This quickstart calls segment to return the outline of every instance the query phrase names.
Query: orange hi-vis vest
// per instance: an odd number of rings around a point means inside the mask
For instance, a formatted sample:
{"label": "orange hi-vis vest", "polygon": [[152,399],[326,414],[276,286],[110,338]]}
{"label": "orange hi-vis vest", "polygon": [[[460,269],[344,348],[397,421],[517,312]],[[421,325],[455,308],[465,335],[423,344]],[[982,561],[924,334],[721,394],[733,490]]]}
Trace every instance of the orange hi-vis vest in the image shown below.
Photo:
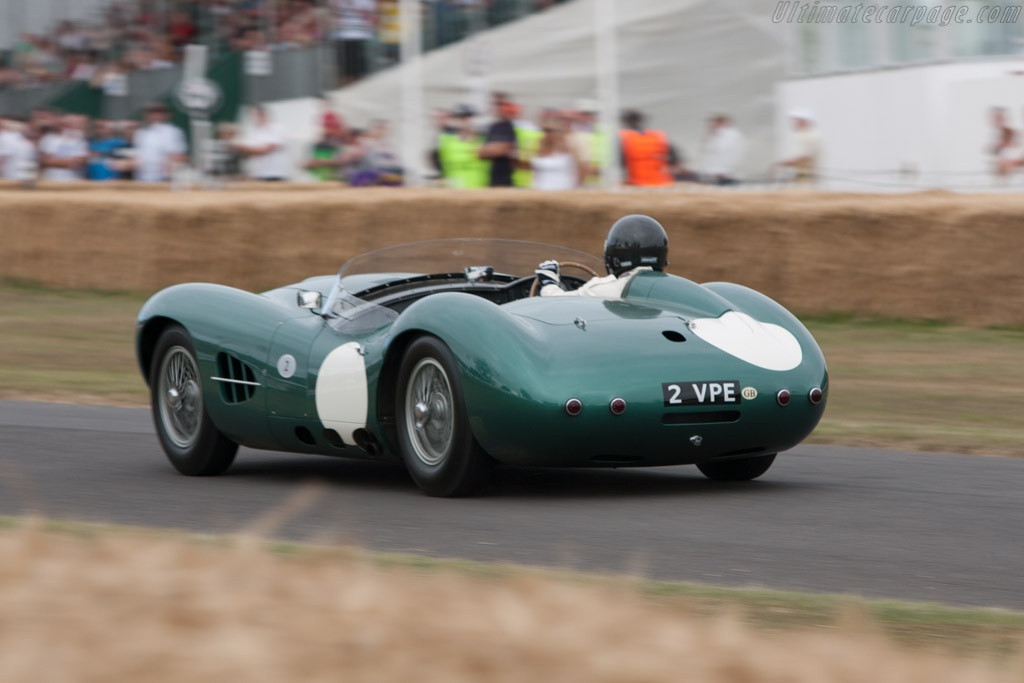
{"label": "orange hi-vis vest", "polygon": [[665,132],[647,129],[642,132],[627,129],[619,131],[626,170],[626,184],[641,186],[663,186],[670,185],[674,182],[668,167],[669,145]]}

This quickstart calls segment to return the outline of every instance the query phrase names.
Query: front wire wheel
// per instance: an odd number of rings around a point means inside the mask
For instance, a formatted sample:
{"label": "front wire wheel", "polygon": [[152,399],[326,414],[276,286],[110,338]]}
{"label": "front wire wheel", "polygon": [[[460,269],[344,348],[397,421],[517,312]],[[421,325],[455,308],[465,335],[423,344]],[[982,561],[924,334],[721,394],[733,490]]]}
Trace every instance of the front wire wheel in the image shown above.
{"label": "front wire wheel", "polygon": [[180,449],[186,449],[192,446],[198,437],[202,414],[204,409],[198,370],[195,360],[183,346],[174,346],[164,355],[157,378],[158,384],[156,395],[158,400],[161,422],[165,427],[168,438]]}
{"label": "front wire wheel", "polygon": [[491,461],[476,442],[469,426],[457,363],[450,349],[438,337],[422,336],[413,341],[405,351],[399,372],[396,406],[399,442],[402,457],[414,481],[427,494],[433,496],[464,496],[477,492],[488,480]]}
{"label": "front wire wheel", "polygon": [[191,338],[182,327],[175,325],[164,330],[157,342],[153,355],[150,376],[152,411],[157,434],[163,448],[172,465],[182,474],[193,476],[207,476],[221,474],[233,463],[238,446],[218,431],[205,410],[200,374]]}
{"label": "front wire wheel", "polygon": [[420,360],[411,372],[406,397],[406,426],[415,455],[427,466],[437,466],[450,453],[454,429],[454,412],[452,391],[446,372],[436,359],[428,357]]}

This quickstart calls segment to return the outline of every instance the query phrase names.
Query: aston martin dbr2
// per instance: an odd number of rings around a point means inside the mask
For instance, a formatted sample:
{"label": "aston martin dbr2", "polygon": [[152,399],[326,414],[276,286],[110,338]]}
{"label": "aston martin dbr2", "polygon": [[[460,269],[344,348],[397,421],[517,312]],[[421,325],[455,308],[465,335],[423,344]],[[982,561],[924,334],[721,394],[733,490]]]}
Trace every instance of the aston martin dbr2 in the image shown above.
{"label": "aston martin dbr2", "polygon": [[181,284],[156,293],[142,308],[137,322],[137,358],[150,388],[157,437],[174,467],[186,475],[216,475],[232,465],[238,446],[300,453],[402,461],[417,485],[430,496],[466,495],[481,488],[494,464],[571,467],[614,467],[694,464],[712,480],[749,480],[764,474],[778,454],[808,437],[825,411],[829,380],[823,355],[808,330],[776,301],[741,285],[721,282],[700,284],[651,268],[637,269],[619,296],[540,296],[538,262],[560,263],[559,287],[569,294],[604,273],[605,263],[591,255],[561,247],[506,240],[460,239],[423,242],[384,249],[350,260],[336,276],[322,276],[257,294],[214,284]]}

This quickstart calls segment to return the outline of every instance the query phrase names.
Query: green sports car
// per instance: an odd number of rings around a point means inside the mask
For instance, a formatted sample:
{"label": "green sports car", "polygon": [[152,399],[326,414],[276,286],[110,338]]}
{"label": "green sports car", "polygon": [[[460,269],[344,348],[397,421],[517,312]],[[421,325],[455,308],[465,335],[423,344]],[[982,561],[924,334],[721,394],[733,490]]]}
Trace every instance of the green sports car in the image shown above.
{"label": "green sports car", "polygon": [[764,474],[779,452],[797,445],[812,432],[824,412],[829,379],[823,354],[806,328],[782,306],[754,290],[731,283],[698,283],[658,271],[637,272],[620,298],[537,296],[536,264],[549,258],[561,262],[563,286],[571,290],[604,271],[602,260],[572,249],[511,240],[459,239],[422,242],[379,250],[350,260],[340,272],[257,294],[214,284],[181,284],[158,292],[141,308],[137,325],[137,358],[150,389],[157,436],[173,466],[187,476],[222,474],[233,462],[238,446],[311,454],[400,460],[427,495],[466,495],[480,489],[495,462],[511,465],[609,467],[694,464],[712,480],[749,480]]}

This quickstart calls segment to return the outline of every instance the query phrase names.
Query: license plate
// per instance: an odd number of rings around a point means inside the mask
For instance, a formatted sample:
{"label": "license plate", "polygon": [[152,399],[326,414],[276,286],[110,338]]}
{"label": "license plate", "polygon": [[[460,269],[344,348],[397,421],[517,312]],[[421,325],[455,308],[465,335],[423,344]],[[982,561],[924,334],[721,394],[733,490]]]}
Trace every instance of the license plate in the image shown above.
{"label": "license plate", "polygon": [[677,382],[662,384],[664,401],[664,406],[732,405],[742,403],[739,381],[729,381]]}

